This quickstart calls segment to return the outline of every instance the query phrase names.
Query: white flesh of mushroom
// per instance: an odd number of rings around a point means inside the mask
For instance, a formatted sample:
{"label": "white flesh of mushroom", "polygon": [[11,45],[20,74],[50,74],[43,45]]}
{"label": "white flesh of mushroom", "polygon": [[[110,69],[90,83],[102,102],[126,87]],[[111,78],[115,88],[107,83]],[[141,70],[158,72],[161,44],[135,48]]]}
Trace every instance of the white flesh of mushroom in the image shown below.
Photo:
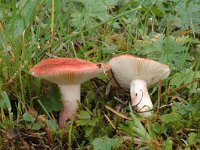
{"label": "white flesh of mushroom", "polygon": [[[122,88],[126,89],[126,90],[130,88],[131,100],[132,105],[144,116],[150,116],[152,113],[153,104],[152,103],[147,89],[147,85],[151,85],[157,82],[161,79],[161,80],[164,79],[169,76],[170,70],[168,66],[152,60],[141,58],[132,55],[128,55],[124,55],[118,56],[111,59],[109,63],[111,67],[114,76],[117,82]],[[137,92],[137,97],[136,95]]]}
{"label": "white flesh of mushroom", "polygon": [[61,95],[61,100],[63,104],[63,108],[60,112],[59,117],[60,118],[59,122],[59,126],[63,127],[66,120],[70,119],[71,116],[75,115],[76,112],[78,108],[78,101],[80,101],[80,84],[73,84],[69,85],[58,85],[60,89]]}
{"label": "white flesh of mushroom", "polygon": [[132,106],[134,106],[137,110],[137,111],[141,113],[145,116],[149,116],[151,115],[151,111],[150,111],[153,107],[153,105],[148,92],[147,87],[147,82],[143,80],[134,80],[131,82],[130,89],[131,98]]}

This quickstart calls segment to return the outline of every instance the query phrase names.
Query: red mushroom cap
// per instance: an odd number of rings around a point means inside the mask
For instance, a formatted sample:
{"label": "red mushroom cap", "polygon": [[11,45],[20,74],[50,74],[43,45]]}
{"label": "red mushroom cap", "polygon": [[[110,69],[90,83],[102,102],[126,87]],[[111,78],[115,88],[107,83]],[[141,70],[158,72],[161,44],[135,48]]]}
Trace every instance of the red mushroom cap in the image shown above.
{"label": "red mushroom cap", "polygon": [[76,58],[51,58],[42,61],[34,66],[35,67],[31,68],[30,73],[31,75],[45,79],[50,81],[59,85],[68,84],[80,84],[90,79],[95,77],[100,73],[105,71],[111,67],[107,64],[102,64],[104,63],[97,64],[84,60]]}

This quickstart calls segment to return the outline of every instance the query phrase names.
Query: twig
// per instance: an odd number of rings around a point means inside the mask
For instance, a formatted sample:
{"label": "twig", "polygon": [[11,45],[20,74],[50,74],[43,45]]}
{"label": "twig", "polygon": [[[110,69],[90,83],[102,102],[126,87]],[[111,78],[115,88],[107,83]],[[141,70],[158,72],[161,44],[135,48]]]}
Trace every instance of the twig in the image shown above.
{"label": "twig", "polygon": [[88,113],[89,111],[90,115],[94,116],[94,114],[82,103],[79,104],[82,105],[87,111]]}
{"label": "twig", "polygon": [[158,83],[158,95],[157,104],[158,102],[156,115],[158,118],[160,114],[160,102],[161,94],[161,90],[162,80],[159,80]]}
{"label": "twig", "polygon": [[175,132],[178,134],[179,134],[183,132],[183,133],[190,132],[197,132],[198,130],[197,129],[187,128],[183,128],[178,131]]}
{"label": "twig", "polygon": [[107,120],[111,125],[113,128],[114,129],[116,130],[117,128],[116,127],[105,113],[104,115]]}
{"label": "twig", "polygon": [[166,107],[170,107],[174,104],[173,103],[169,103],[171,104],[163,105],[159,108],[162,109]]}
{"label": "twig", "polygon": [[53,41],[54,33],[54,0],[52,0],[52,6],[51,10],[52,8],[51,17],[51,36],[50,43],[54,42]]}
{"label": "twig", "polygon": [[133,139],[135,144],[147,144],[148,142],[144,140],[138,138],[131,138],[133,137],[127,136],[123,136],[121,137],[125,140],[132,141],[132,139]]}
{"label": "twig", "polygon": [[161,95],[161,96],[175,92],[185,87],[186,87],[191,84],[196,82],[200,82],[200,78],[198,78],[193,81],[178,87],[177,88],[168,90],[162,94]]}
{"label": "twig", "polygon": [[[19,72],[19,70],[17,70],[12,76],[7,83],[10,84],[12,83],[17,76],[17,75]],[[25,65],[21,65],[20,68],[20,70],[24,69]]]}
{"label": "twig", "polygon": [[106,109],[107,109],[119,116],[124,119],[131,120],[133,119],[131,118],[126,116],[118,112],[112,108],[106,105],[105,104]]}
{"label": "twig", "polygon": [[112,76],[111,77],[110,82],[113,78],[114,80],[114,81],[117,85],[123,92],[127,93],[128,92],[124,90],[118,82],[115,77],[113,72],[112,71],[111,69],[110,71]]}
{"label": "twig", "polygon": [[110,70],[111,74],[111,77],[109,81],[107,82],[110,82],[111,80],[111,83],[113,78],[114,80],[114,81],[122,92],[129,94],[131,94],[129,92],[125,91],[117,81],[117,79],[115,77],[113,72],[111,71],[113,70]]}
{"label": "twig", "polygon": [[103,96],[103,95],[99,89],[95,82],[92,82],[96,89],[98,93],[99,93],[102,98]]}

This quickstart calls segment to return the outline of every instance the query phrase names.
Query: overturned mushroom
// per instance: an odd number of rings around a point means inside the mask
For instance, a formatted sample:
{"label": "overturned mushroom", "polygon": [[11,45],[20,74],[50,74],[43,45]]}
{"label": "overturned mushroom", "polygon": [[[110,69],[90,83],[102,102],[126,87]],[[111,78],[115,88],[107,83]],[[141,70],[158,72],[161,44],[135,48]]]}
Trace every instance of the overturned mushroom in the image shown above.
{"label": "overturned mushroom", "polygon": [[50,58],[52,59],[47,59],[42,61],[34,66],[30,71],[30,74],[36,77],[39,77],[57,84],[60,89],[61,95],[61,99],[64,107],[63,108],[60,112],[59,117],[59,126],[64,128],[64,124],[66,120],[70,119],[71,116],[76,113],[78,106],[77,101],[81,100],[80,99],[80,84],[84,82],[97,76],[101,73],[109,69],[110,68],[108,64],[102,64],[101,62],[101,65],[97,64],[84,60],[76,58]]}
{"label": "overturned mushroom", "polygon": [[164,79],[168,77],[170,72],[170,70],[168,66],[164,64],[162,64],[153,60],[142,58],[141,58],[131,55],[126,54],[124,55],[117,56],[111,59],[109,63],[111,67],[114,77],[119,85],[123,88],[128,89],[130,89],[131,99],[132,104],[136,109],[137,110],[145,116],[149,116],[151,114],[150,110],[152,110],[153,106],[153,105],[148,92],[147,87],[148,86],[158,82],[159,79]]}

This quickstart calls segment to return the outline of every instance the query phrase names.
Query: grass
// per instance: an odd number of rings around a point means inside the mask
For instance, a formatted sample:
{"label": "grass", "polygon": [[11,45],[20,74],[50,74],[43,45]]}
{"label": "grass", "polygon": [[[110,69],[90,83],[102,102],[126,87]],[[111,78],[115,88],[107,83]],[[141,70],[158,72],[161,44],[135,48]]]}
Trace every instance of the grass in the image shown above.
{"label": "grass", "polygon": [[[199,99],[200,95],[199,79],[200,75],[200,43],[199,10],[200,4],[198,0],[190,1],[181,0],[167,1],[139,1],[89,0],[85,1],[75,0],[64,1],[36,0],[6,1],[0,0],[0,90],[1,94],[0,103],[1,108],[0,119],[0,149],[10,148],[17,149],[32,149],[36,148],[45,149],[107,149],[188,149],[200,149],[200,103]],[[77,118],[68,122],[63,130],[57,128],[58,113],[62,106],[59,102],[59,92],[56,85],[30,76],[29,69],[34,65],[45,58],[58,57],[75,57],[95,62],[108,62],[112,57],[121,54],[132,54],[142,57],[146,57],[169,65],[171,72],[169,77],[160,84],[155,84],[149,88],[154,105],[154,112],[158,114],[148,119],[141,118],[129,105],[130,99],[129,93],[118,87],[110,86],[109,79],[106,75],[102,75],[83,84],[81,94],[81,101]]]}

